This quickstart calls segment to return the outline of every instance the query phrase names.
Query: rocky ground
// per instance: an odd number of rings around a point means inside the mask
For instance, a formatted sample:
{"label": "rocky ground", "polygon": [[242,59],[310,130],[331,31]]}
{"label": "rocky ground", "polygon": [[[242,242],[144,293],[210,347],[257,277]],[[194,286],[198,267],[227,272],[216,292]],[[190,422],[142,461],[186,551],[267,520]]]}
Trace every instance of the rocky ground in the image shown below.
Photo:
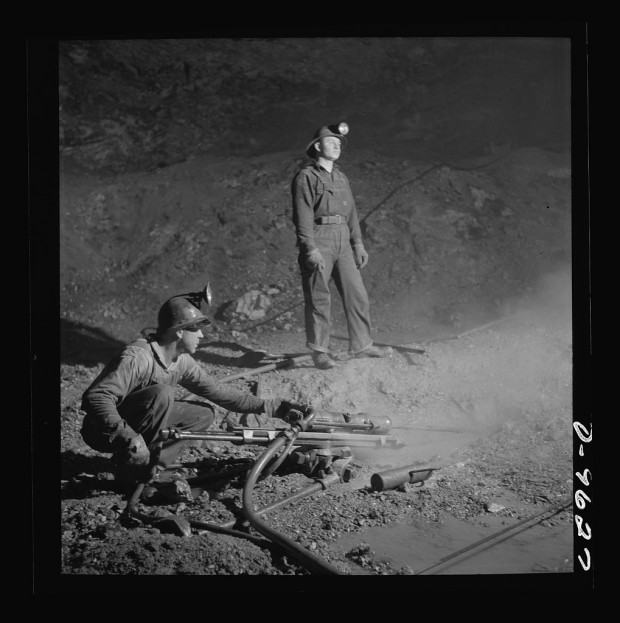
{"label": "rocky ground", "polygon": [[[354,477],[263,515],[263,522],[343,575],[459,575],[464,568],[457,565],[428,569],[460,548],[514,526],[547,509],[556,509],[535,522],[537,532],[525,532],[519,555],[498,573],[569,578],[576,567],[573,545],[573,308],[571,158],[567,149],[488,145],[469,155],[431,156],[395,144],[393,150],[354,145],[355,126],[341,165],[351,180],[371,261],[363,274],[370,295],[376,342],[397,347],[391,357],[381,360],[347,360],[346,326],[336,297],[332,349],[340,361],[333,371],[318,371],[307,362],[227,382],[227,376],[306,352],[289,196],[290,178],[303,159],[284,144],[253,154],[199,152],[153,167],[93,170],[93,161],[105,158],[104,148],[69,145],[61,149],[60,408],[60,577],[68,585],[96,591],[97,582],[144,578],[197,575],[228,576],[312,576],[308,563],[239,520],[235,527],[252,538],[220,533],[199,524],[224,525],[240,517],[246,471],[266,448],[211,440],[187,449],[169,479],[238,468],[235,475],[162,496],[145,490],[135,507],[142,515],[169,521],[145,521],[128,512],[129,496],[113,480],[109,457],[86,448],[81,438],[81,395],[116,349],[154,324],[157,307],[170,295],[200,289],[210,281],[215,300],[207,313],[215,320],[195,358],[208,373],[243,390],[311,403],[317,412],[362,413],[389,417],[400,447],[352,448]],[[257,508],[291,495],[315,482],[307,474],[280,470],[257,483],[253,497]],[[372,474],[407,465],[434,468],[427,481],[382,491],[371,488]],[[396,528],[437,547],[430,553],[393,554],[387,545],[406,544]],[[241,423],[271,428],[275,422],[243,422],[217,407],[216,432]],[[465,575],[493,577],[495,566],[474,557]],[[86,62],[88,46],[72,49],[76,68]]]}

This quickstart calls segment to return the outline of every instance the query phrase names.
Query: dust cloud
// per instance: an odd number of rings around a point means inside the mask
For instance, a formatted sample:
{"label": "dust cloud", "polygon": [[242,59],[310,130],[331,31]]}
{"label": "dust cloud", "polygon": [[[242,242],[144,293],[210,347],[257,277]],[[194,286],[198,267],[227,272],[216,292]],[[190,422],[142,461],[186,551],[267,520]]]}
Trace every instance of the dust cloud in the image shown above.
{"label": "dust cloud", "polygon": [[561,420],[561,425],[570,428],[572,420],[572,371],[573,367],[572,330],[572,283],[570,267],[561,267],[542,276],[526,295],[505,302],[503,315],[491,323],[450,340],[429,344],[428,357],[423,366],[417,366],[410,382],[414,388],[409,394],[415,405],[409,418],[386,413],[393,421],[392,435],[403,444],[398,450],[388,447],[371,450],[359,450],[354,453],[362,461],[382,462],[389,466],[417,465],[421,463],[442,463],[453,452],[479,439],[527,420],[537,422],[544,427]]}
{"label": "dust cloud", "polygon": [[507,300],[504,311],[504,316],[518,316],[523,319],[530,317],[531,321],[549,324],[571,329],[573,297],[572,273],[570,265],[564,265],[551,272],[543,274],[536,283],[526,295],[513,300]]}

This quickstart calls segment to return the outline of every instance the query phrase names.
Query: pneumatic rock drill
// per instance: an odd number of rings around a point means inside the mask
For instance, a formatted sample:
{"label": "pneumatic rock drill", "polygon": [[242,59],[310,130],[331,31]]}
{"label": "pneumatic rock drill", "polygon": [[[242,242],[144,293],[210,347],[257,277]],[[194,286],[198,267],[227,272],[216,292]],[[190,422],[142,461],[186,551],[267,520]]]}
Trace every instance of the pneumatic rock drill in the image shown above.
{"label": "pneumatic rock drill", "polygon": [[[283,471],[298,471],[312,478],[321,478],[333,473],[337,474],[342,481],[347,482],[355,476],[352,448],[397,448],[402,446],[397,438],[389,435],[392,425],[389,417],[364,414],[353,414],[334,412],[325,412],[317,413],[312,410],[314,416],[305,429],[293,435],[290,429],[277,429],[234,427],[227,431],[184,432],[173,429],[166,429],[160,432],[160,441],[181,440],[230,442],[236,445],[248,444],[259,445],[269,445],[280,435],[288,438],[287,444],[273,462],[265,469],[264,476],[278,470]],[[292,410],[286,419],[292,427],[304,419],[304,414]]]}

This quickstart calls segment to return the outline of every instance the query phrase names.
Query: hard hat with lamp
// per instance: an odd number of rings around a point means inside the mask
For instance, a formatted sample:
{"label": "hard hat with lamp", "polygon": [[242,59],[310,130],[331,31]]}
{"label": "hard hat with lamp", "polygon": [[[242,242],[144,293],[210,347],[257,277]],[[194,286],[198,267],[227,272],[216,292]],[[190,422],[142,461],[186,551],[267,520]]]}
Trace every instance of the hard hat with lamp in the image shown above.
{"label": "hard hat with lamp", "polygon": [[341,122],[338,124],[334,124],[326,126],[323,126],[317,130],[314,137],[306,148],[305,152],[310,158],[314,158],[315,156],[314,144],[324,138],[332,136],[340,139],[342,147],[344,147],[347,141],[346,136],[349,131],[349,125],[345,122]]}

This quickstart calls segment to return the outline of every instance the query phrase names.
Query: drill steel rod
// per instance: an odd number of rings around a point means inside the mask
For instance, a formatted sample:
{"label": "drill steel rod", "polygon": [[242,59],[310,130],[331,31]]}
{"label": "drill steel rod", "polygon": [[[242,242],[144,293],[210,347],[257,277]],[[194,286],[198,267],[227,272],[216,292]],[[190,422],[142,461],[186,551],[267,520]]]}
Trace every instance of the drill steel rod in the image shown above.
{"label": "drill steel rod", "polygon": [[[300,432],[296,438],[296,445],[300,446],[329,447],[338,446],[369,447],[400,446],[400,442],[394,437],[383,435],[374,435],[345,433]],[[163,431],[164,439],[189,440],[228,441],[233,443],[263,445],[269,445],[280,431],[267,429],[242,429],[238,433],[221,431],[205,432],[190,432],[176,431],[169,433],[167,429]]]}
{"label": "drill steel rod", "polygon": [[404,426],[392,426],[396,430],[416,430],[438,432],[463,433],[480,433],[481,430],[474,428],[464,428],[444,426],[411,425]]}

